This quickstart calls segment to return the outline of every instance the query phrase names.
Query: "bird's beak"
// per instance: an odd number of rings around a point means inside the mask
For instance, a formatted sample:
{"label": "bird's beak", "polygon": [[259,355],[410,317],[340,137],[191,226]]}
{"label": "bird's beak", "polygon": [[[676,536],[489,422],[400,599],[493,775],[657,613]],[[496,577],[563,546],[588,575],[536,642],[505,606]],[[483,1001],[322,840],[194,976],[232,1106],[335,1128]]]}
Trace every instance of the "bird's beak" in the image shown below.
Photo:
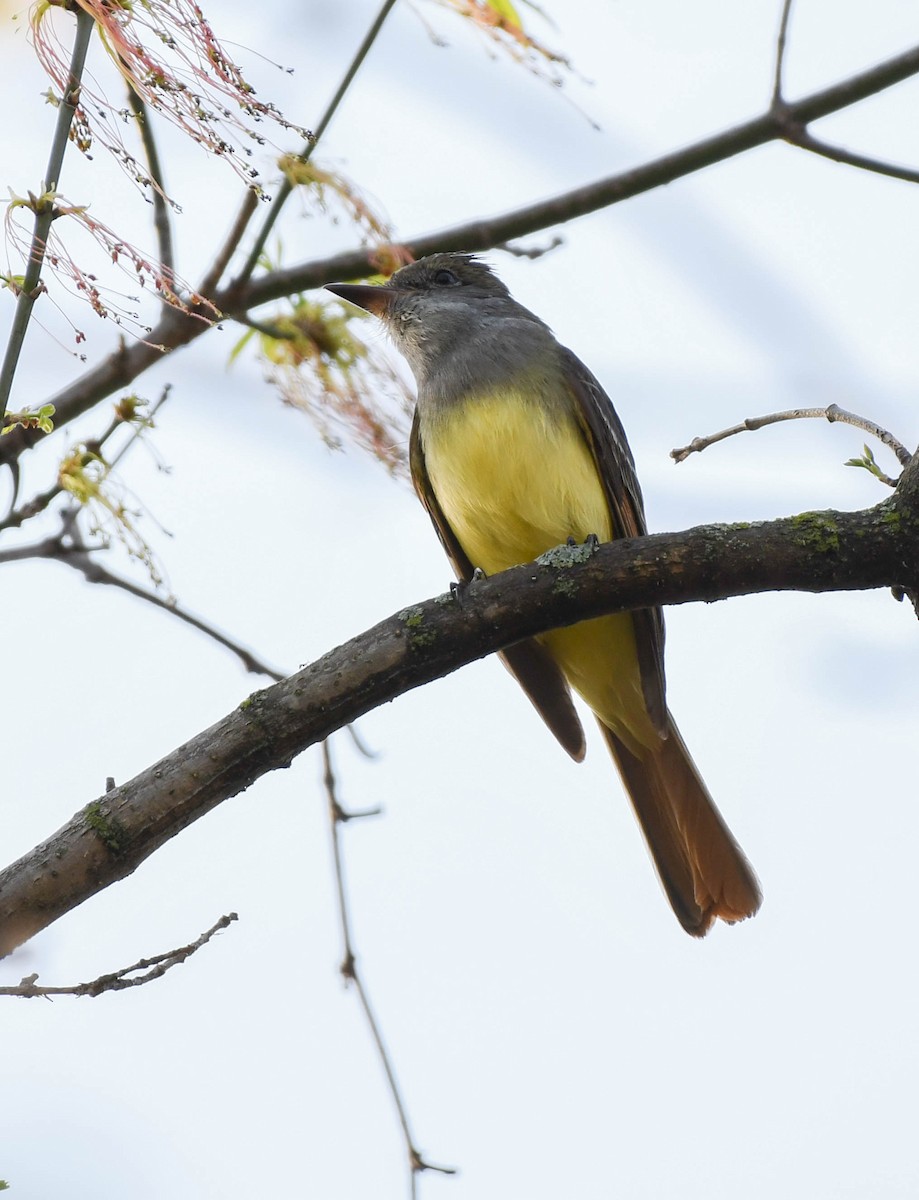
{"label": "bird's beak", "polygon": [[345,300],[379,317],[386,317],[398,293],[397,289],[383,285],[345,284],[336,283],[325,285],[325,289]]}

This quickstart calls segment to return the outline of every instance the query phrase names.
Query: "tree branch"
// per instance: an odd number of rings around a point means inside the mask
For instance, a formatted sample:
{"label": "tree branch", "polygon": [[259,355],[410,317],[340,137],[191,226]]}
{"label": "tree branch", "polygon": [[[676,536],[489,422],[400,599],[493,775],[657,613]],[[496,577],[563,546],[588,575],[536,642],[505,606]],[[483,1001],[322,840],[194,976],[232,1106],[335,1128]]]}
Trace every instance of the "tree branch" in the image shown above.
{"label": "tree branch", "polygon": [[79,101],[81,79],[90,40],[95,23],[91,13],[79,7],[76,14],[76,30],[67,85],[60,100],[56,125],[41,190],[44,194],[36,199],[34,228],[28,261],[20,290],[6,351],[0,373],[0,425],[6,412],[12,384],[34,303],[41,290],[40,275],[51,225],[55,215],[54,192],[59,186],[64,154],[68,143],[71,126]]}
{"label": "tree branch", "polygon": [[341,843],[341,827],[350,821],[380,814],[380,807],[356,811],[344,809],[339,802],[329,740],[322,742],[323,766],[323,781],[328,799],[337,895],[343,946],[341,973],[347,983],[353,984],[383,1068],[402,1133],[409,1167],[410,1195],[414,1198],[416,1194],[415,1177],[421,1171],[430,1169],[445,1174],[456,1174],[455,1169],[428,1163],[417,1148],[411,1129],[407,1109],[395,1072],[395,1068],[383,1037],[380,1023],[377,1017],[355,953],[351,919],[344,876],[343,853]]}
{"label": "tree branch", "polygon": [[793,115],[784,99],[783,79],[788,29],[793,0],[784,0],[776,49],[771,111],[784,127],[784,140],[789,143],[816,155],[858,169],[913,183],[919,183],[919,171],[902,167],[832,145],[814,137],[807,128],[807,122]]}
{"label": "tree branch", "polygon": [[[405,241],[416,258],[439,251],[483,250],[596,211],[682,178],[706,167],[785,136],[787,118],[803,125],[838,111],[919,73],[919,46],[843,82],[784,106],[784,116],[769,110],[761,116],[638,167],[493,218],[479,219],[444,231]],[[220,310],[231,313],[239,309],[241,301],[248,308],[327,282],[331,278],[348,279],[373,273],[373,248],[360,248],[331,258],[298,265],[271,273],[253,282],[245,291],[245,298],[226,295]]]}
{"label": "tree branch", "polygon": [[772,102],[773,111],[783,105],[783,85],[784,65],[787,43],[787,34],[793,0],[784,0],[778,36],[777,35]]}
{"label": "tree branch", "polygon": [[37,559],[56,561],[81,573],[87,582],[115,587],[142,601],[150,604],[197,630],[228,650],[237,657],[248,672],[279,681],[285,677],[285,673],[267,663],[248,648],[221,631],[209,622],[182,608],[174,598],[167,598],[112,573],[92,555],[98,551],[84,541],[75,521],[77,514],[71,510],[65,512],[61,531],[40,541],[0,550],[0,564]]}
{"label": "tree branch", "polygon": [[[154,213],[154,226],[157,242],[159,259],[166,279],[171,289],[175,287],[175,258],[168,199],[165,191],[164,176],[148,109],[143,99],[129,83],[127,87],[128,101],[136,119],[152,181],[152,201]],[[169,304],[164,297],[162,303],[164,310]]]}
{"label": "tree branch", "polygon": [[62,829],[0,874],[0,953],[6,953],[106,886],[128,875],[161,845],[226,798],[239,793],[268,771],[288,766],[294,756],[380,704],[524,638],[604,613],[777,590],[827,591],[893,587],[915,594],[919,587],[919,456],[913,457],[894,496],[874,508],[853,513],[819,512],[764,523],[704,526],[682,533],[619,540],[599,547],[558,547],[538,560],[470,585],[458,600],[451,592],[401,611],[278,684],[250,696],[238,708],[138,776],[82,808]]}
{"label": "tree branch", "polygon": [[[416,257],[439,251],[483,250],[587,214],[671,182],[770,141],[785,139],[787,119],[802,125],[849,106],[919,73],[919,46],[843,82],[784,106],[782,114],[771,109],[757,118],[634,169],[493,218],[478,220],[412,239],[406,243]],[[111,356],[53,397],[57,429],[76,417],[119,388],[126,386],[166,353],[189,343],[213,327],[192,315],[170,308],[144,342],[120,346]],[[373,272],[374,248],[360,247],[348,252],[275,271],[243,286],[230,286],[209,297],[220,312],[231,316],[291,294],[319,286],[331,280],[361,277]],[[43,435],[32,430],[16,429],[0,441],[0,463],[10,463]]]}
{"label": "tree branch", "polygon": [[212,939],[216,933],[226,928],[239,918],[235,912],[222,917],[209,929],[188,945],[135,963],[86,983],[64,986],[46,986],[37,984],[38,974],[24,977],[18,985],[0,987],[0,996],[16,996],[26,998],[52,998],[56,996],[86,996],[95,997],[109,991],[118,991],[141,986],[163,976],[172,968],[184,962]]}
{"label": "tree branch", "polygon": [[[395,4],[395,0],[383,0],[383,4],[361,43],[310,139],[301,152],[300,159],[304,162],[308,161],[374,43],[383,25]],[[233,284],[237,287],[249,280],[257,265],[270,233],[280,214],[280,210],[294,189],[294,184],[286,175],[283,181],[241,270]]]}
{"label": "tree branch", "polygon": [[789,123],[786,129],[785,139],[788,143],[816,155],[844,165],[910,183],[919,183],[919,170],[909,168],[844,149],[813,137],[805,127]]}
{"label": "tree branch", "polygon": [[248,188],[237,215],[228,235],[205,275],[198,289],[201,295],[209,299],[217,287],[244,234],[249,222],[259,203],[257,191],[253,188]]}
{"label": "tree branch", "polygon": [[[824,419],[831,423],[840,422],[858,428],[879,440],[895,454],[901,466],[907,466],[912,456],[894,435],[869,419],[843,409],[834,403],[826,407],[818,407],[781,411],[753,418],[747,418],[738,424],[712,434],[694,438],[689,445],[671,450],[670,455],[677,463],[681,463],[693,453],[700,453],[712,445],[744,431],[754,431],[776,423],[792,420],[815,418]],[[892,487],[896,487],[896,481],[885,476],[884,480]]]}
{"label": "tree branch", "polygon": [[80,571],[88,582],[116,587],[141,600],[158,608],[202,633],[237,657],[247,672],[263,675],[278,682],[285,677],[284,673],[261,659],[250,649],[221,631],[209,622],[182,608],[174,598],[165,598],[152,591],[111,573],[97,560],[92,557],[89,548],[77,546],[72,548],[64,546],[53,558]]}
{"label": "tree branch", "polygon": [[[50,487],[33,495],[30,500],[16,508],[12,507],[0,521],[0,532],[9,528],[19,528],[26,522],[43,512],[65,490],[59,478]],[[160,395],[140,424],[134,424],[129,438],[108,463],[113,468],[136,443],[145,429],[151,426],[155,417],[170,395],[172,385],[168,383],[163,386]],[[111,437],[127,423],[120,405],[116,405],[115,414],[102,434],[87,441],[87,445],[100,454]]]}

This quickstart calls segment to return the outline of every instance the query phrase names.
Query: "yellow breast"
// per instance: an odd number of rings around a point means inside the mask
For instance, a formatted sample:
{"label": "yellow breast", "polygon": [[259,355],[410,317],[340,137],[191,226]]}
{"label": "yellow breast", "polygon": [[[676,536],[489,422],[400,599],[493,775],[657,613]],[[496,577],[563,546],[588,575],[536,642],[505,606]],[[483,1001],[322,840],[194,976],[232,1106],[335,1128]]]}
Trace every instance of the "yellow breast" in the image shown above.
{"label": "yellow breast", "polygon": [[[592,533],[605,542],[615,536],[611,516],[597,466],[573,412],[544,407],[523,391],[474,397],[452,411],[438,414],[435,422],[422,433],[427,474],[442,511],[472,565],[492,574],[527,561],[572,537],[581,543]],[[645,709],[632,620],[625,614],[595,619],[541,636],[571,684],[604,723],[617,732],[636,755],[659,740]]]}
{"label": "yellow breast", "polygon": [[442,509],[471,562],[489,574],[532,559],[571,536],[582,542],[591,532],[604,541],[612,538],[611,518],[595,462],[572,413],[548,411],[527,395],[511,392],[472,399],[441,417],[424,438],[425,460],[432,487]]}

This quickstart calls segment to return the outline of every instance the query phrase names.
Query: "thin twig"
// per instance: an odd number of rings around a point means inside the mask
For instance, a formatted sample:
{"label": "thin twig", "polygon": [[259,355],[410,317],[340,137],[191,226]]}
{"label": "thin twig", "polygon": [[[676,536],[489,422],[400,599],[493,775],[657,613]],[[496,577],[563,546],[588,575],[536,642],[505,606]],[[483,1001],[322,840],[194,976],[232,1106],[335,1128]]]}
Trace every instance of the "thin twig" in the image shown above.
{"label": "thin twig", "polygon": [[452,1176],[457,1169],[433,1164],[425,1160],[416,1146],[410,1127],[407,1111],[389,1054],[365,984],[358,969],[353,939],[352,926],[345,882],[340,827],[348,821],[380,814],[379,808],[356,811],[345,811],[337,799],[336,779],[332,762],[329,739],[322,741],[323,767],[323,780],[328,800],[337,893],[343,945],[343,959],[340,970],[345,981],[354,985],[382,1065],[403,1134],[409,1164],[410,1197],[415,1200],[418,1174],[427,1169]]}
{"label": "thin twig", "polygon": [[[854,426],[876,438],[893,451],[901,465],[905,467],[912,457],[911,453],[888,431],[866,418],[843,409],[834,403],[828,407],[787,410],[754,418],[747,418],[743,422],[710,435],[695,438],[689,445],[674,449],[669,454],[679,464],[692,454],[701,452],[710,446],[744,431],[752,431],[784,421],[813,418],[824,419],[831,423],[839,422]],[[878,475],[892,486],[896,486],[896,481]]]}
{"label": "thin twig", "polygon": [[355,747],[364,758],[371,760],[377,758],[377,752],[369,748],[358,733],[356,725],[350,724],[345,727],[352,740]]}
{"label": "thin twig", "polygon": [[[334,95],[307,143],[303,147],[299,157],[302,163],[308,161],[370,50],[385,21],[395,4],[395,0],[384,0],[380,10],[369,28]],[[293,191],[294,186],[289,177],[285,176],[242,268],[231,286],[241,286],[250,278],[257,265],[271,231],[279,216],[282,207]]]}
{"label": "thin twig", "polygon": [[[135,115],[152,182],[152,201],[154,212],[154,226],[157,242],[160,264],[170,289],[175,286],[175,259],[168,200],[165,190],[164,177],[148,108],[142,98],[128,82],[127,88],[129,104]],[[169,306],[165,297],[162,301],[164,308]]]}
{"label": "thin twig", "polygon": [[[290,674],[269,666],[250,650],[203,619],[184,610],[174,598],[166,598],[111,573],[92,556],[93,548],[86,544],[76,523],[79,508],[69,508],[62,515],[62,527],[58,533],[39,542],[0,551],[0,563],[39,558],[56,560],[76,569],[90,582],[114,586],[167,612],[201,632],[233,653],[250,673],[263,674],[277,682]],[[0,528],[21,524],[29,516],[35,515],[63,490],[59,484],[37,496],[27,505],[8,516]],[[113,468],[136,443],[142,432],[139,427],[132,430],[131,437],[112,459],[109,465]],[[124,422],[116,416],[96,444],[100,449],[108,439]],[[166,401],[172,386],[166,383],[150,414],[151,420]]]}
{"label": "thin twig", "polygon": [[774,81],[772,100],[772,107],[774,111],[780,109],[783,103],[783,76],[787,34],[790,15],[793,0],[784,0],[783,8],[777,40],[776,49]]}
{"label": "thin twig", "polygon": [[806,122],[792,117],[789,105],[784,101],[783,88],[783,77],[788,25],[793,0],[784,0],[776,50],[774,84],[770,111],[781,127],[783,140],[818,156],[861,170],[912,183],[919,183],[919,171],[838,147],[815,137],[810,133]]}
{"label": "thin twig", "polygon": [[[47,509],[54,499],[65,491],[59,479],[52,486],[32,496],[30,500],[19,507],[9,511],[6,517],[0,520],[0,532],[9,528],[19,528],[26,522]],[[125,424],[124,420],[116,414],[107,428],[99,438],[89,440],[87,444],[100,453],[111,436]],[[135,426],[129,439],[108,464],[111,469],[118,463],[137,441],[143,432],[144,426]],[[172,385],[167,383],[145,419],[146,424],[151,422],[168,397]]]}
{"label": "thin twig", "polygon": [[40,276],[49,234],[55,211],[53,192],[58,188],[64,155],[74,114],[79,102],[81,79],[94,22],[92,15],[81,7],[76,12],[76,30],[67,85],[61,98],[46,170],[41,189],[42,197],[36,202],[33,232],[28,261],[18,297],[3,364],[0,370],[0,425],[5,415],[14,377],[34,303],[41,291]]}
{"label": "thin twig", "polygon": [[289,673],[277,669],[264,662],[249,649],[222,632],[205,620],[181,608],[174,598],[165,598],[149,590],[113,574],[93,557],[94,548],[84,542],[75,522],[78,509],[70,509],[63,514],[63,524],[60,532],[37,542],[0,551],[0,564],[33,559],[47,559],[60,562],[80,572],[88,582],[113,586],[164,611],[201,632],[233,653],[250,673],[265,675],[277,682],[287,677]]}
{"label": "thin twig", "polygon": [[63,489],[60,483],[56,483],[50,487],[33,495],[31,499],[19,507],[11,509],[6,516],[0,523],[0,531],[12,528],[19,528],[27,521],[38,515],[45,510],[52,501],[62,493]]}
{"label": "thin twig", "polygon": [[784,141],[816,155],[846,165],[873,173],[911,183],[919,183],[919,170],[905,167],[841,148],[813,137],[805,127],[795,125],[789,122],[785,127]]}
{"label": "thin twig", "polygon": [[0,987],[0,996],[15,996],[28,998],[43,997],[49,999],[55,996],[97,996],[107,992],[142,986],[165,975],[170,969],[184,962],[210,941],[212,937],[238,919],[237,913],[233,912],[222,917],[209,929],[193,942],[183,947],[145,959],[89,982],[67,986],[37,986],[37,974],[24,977],[18,985]]}
{"label": "thin twig", "polygon": [[249,188],[244,198],[229,234],[211,266],[202,280],[199,289],[201,295],[209,299],[217,288],[222,277],[245,232],[248,224],[258,205],[258,193],[255,188]]}

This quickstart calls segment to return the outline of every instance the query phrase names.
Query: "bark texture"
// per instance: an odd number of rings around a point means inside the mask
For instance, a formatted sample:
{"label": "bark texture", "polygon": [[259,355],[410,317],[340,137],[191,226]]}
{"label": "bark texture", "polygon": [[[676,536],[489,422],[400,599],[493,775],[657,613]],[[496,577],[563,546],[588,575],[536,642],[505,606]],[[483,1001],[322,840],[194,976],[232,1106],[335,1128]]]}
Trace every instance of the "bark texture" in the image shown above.
{"label": "bark texture", "polygon": [[296,755],[382,703],[526,637],[603,613],[784,590],[817,592],[892,587],[914,598],[919,588],[919,461],[914,457],[893,497],[872,509],[851,513],[813,512],[763,523],[702,526],[682,533],[623,540],[601,546],[558,547],[535,562],[404,609],[274,686],[254,693],[236,709],[131,780],[84,806],[58,831],[0,874],[0,954],[5,954],[97,892],[128,875],[157,848],[223,800],[240,793],[266,772],[288,766]]}

